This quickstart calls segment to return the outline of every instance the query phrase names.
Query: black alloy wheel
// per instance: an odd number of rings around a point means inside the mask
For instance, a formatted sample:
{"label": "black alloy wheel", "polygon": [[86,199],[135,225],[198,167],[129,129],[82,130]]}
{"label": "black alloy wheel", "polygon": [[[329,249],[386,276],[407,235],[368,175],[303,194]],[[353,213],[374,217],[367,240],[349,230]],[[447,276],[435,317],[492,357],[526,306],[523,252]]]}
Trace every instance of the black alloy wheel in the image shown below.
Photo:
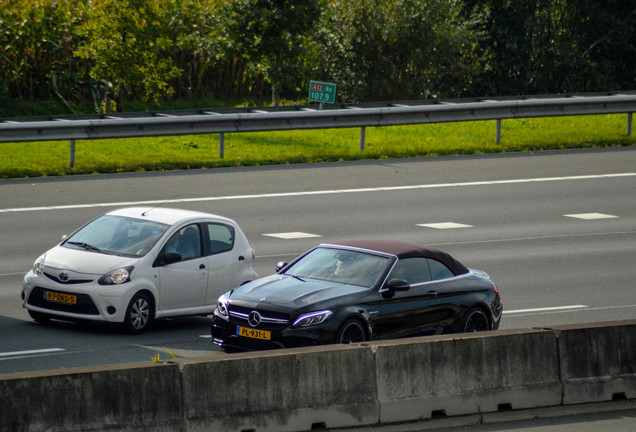
{"label": "black alloy wheel", "polygon": [[145,331],[150,326],[153,317],[152,310],[152,303],[149,296],[144,293],[137,293],[131,300],[127,308],[123,323],[125,331],[132,334],[139,334]]}
{"label": "black alloy wheel", "polygon": [[472,332],[485,331],[490,330],[490,323],[484,311],[480,308],[475,307],[469,310],[464,316],[462,320],[461,327],[461,332]]}
{"label": "black alloy wheel", "polygon": [[339,330],[336,340],[336,343],[349,344],[358,342],[362,342],[366,340],[366,333],[362,325],[359,320],[353,319],[348,319]]}

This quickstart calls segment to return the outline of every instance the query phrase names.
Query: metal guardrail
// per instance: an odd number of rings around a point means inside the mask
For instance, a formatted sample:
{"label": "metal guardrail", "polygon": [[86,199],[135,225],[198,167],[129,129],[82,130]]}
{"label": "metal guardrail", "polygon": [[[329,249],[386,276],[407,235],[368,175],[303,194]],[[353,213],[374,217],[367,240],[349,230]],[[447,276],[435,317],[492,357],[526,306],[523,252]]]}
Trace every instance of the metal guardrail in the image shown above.
{"label": "metal guardrail", "polygon": [[333,105],[326,109],[318,110],[313,106],[279,107],[273,108],[211,109],[82,116],[65,116],[0,119],[0,143],[15,142],[70,140],[72,149],[76,140],[203,134],[219,134],[220,156],[223,157],[224,133],[234,133],[305,129],[344,128],[361,128],[360,148],[364,149],[365,127],[371,127],[431,123],[497,120],[496,143],[501,139],[501,120],[516,118],[570,116],[627,113],[627,135],[631,135],[632,114],[636,109],[636,91],[627,92],[512,98],[434,100],[348,105]]}

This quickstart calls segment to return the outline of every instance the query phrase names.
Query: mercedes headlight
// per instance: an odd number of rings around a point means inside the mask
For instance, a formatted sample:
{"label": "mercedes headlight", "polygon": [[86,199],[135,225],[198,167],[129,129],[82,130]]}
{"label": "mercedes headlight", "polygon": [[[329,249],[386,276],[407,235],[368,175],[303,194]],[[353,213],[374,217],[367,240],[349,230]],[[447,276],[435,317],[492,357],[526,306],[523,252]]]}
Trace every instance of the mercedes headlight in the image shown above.
{"label": "mercedes headlight", "polygon": [[330,310],[324,310],[322,311],[314,312],[302,315],[295,321],[294,320],[293,326],[306,327],[317,325],[322,323],[329,319],[334,313]]}
{"label": "mercedes headlight", "polygon": [[223,319],[227,320],[229,319],[229,315],[228,306],[229,300],[224,294],[219,297],[217,304],[217,306],[214,312],[215,315]]}

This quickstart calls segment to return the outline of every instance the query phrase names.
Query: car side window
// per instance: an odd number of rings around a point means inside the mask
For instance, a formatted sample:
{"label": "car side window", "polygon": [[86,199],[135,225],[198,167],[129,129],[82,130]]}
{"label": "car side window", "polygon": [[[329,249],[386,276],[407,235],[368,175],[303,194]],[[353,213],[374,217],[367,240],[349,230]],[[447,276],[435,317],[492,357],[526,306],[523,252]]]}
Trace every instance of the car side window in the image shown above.
{"label": "car side window", "polygon": [[388,279],[388,280],[395,279],[401,279],[406,281],[410,284],[415,284],[427,282],[431,280],[431,276],[426,258],[408,258],[400,259],[395,265]]}
{"label": "car side window", "polygon": [[433,259],[428,259],[430,270],[432,280],[437,280],[449,278],[454,277],[454,275],[451,270],[446,267],[445,265],[438,261]]}
{"label": "car side window", "polygon": [[231,226],[221,224],[207,223],[209,253],[212,255],[229,251],[233,249],[235,237],[234,230]]}
{"label": "car side window", "polygon": [[201,238],[199,226],[196,223],[185,227],[180,230],[171,237],[166,244],[165,249],[166,253],[173,252],[180,253],[182,260],[185,260],[202,256],[201,255]]}

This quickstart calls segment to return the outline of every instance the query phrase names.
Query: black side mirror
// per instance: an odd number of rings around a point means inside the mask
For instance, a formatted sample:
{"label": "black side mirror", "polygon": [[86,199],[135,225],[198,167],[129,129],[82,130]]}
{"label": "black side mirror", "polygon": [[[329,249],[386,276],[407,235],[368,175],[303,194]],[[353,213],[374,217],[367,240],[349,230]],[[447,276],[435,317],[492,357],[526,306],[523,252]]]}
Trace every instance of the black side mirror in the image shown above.
{"label": "black side mirror", "polygon": [[284,261],[279,261],[275,266],[275,272],[278,273],[284,268],[286,267],[288,263]]}
{"label": "black side mirror", "polygon": [[393,298],[397,291],[407,291],[410,289],[410,285],[407,281],[399,279],[391,279],[385,286],[386,289],[382,291],[382,297],[386,299]]}
{"label": "black side mirror", "polygon": [[387,284],[387,288],[391,291],[395,292],[398,291],[407,291],[410,289],[410,285],[407,281],[400,279],[391,279]]}

